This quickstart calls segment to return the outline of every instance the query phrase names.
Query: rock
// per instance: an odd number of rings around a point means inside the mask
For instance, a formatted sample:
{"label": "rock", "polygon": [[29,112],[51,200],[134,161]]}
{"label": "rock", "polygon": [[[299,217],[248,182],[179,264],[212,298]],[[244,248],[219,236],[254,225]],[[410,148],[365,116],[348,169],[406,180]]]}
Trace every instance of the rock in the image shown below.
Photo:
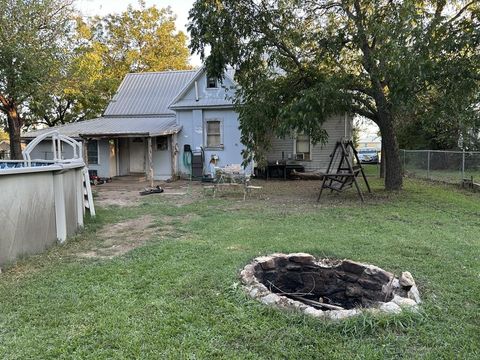
{"label": "rock", "polygon": [[392,302],[396,304],[402,308],[405,307],[417,307],[417,303],[413,300],[408,298],[401,297],[397,295],[396,294],[392,300]]}
{"label": "rock", "polygon": [[316,309],[312,307],[307,307],[304,311],[304,313],[310,316],[316,317],[317,318],[324,317],[325,315],[325,314],[322,310]]}
{"label": "rock", "polygon": [[355,316],[361,313],[359,310],[355,309],[352,309],[348,310],[336,310],[328,311],[326,312],[326,316],[332,320],[342,320],[350,317]]}
{"label": "rock", "polygon": [[413,300],[418,304],[422,303],[421,302],[420,294],[419,293],[418,289],[415,284],[414,286],[411,287],[407,294],[408,298]]}
{"label": "rock", "polygon": [[271,293],[267,295],[260,298],[260,301],[265,304],[267,305],[271,305],[275,304],[280,301],[280,297],[278,295]]}
{"label": "rock", "polygon": [[390,314],[397,314],[401,312],[401,307],[393,302],[389,302],[387,303],[383,303],[379,308],[381,311]]}
{"label": "rock", "polygon": [[348,260],[344,260],[339,267],[344,271],[347,272],[359,275],[363,273],[366,268],[366,265],[356,262]]}
{"label": "rock", "polygon": [[386,283],[391,281],[393,277],[394,277],[392,273],[383,270],[375,266],[371,265],[369,265],[365,270],[364,274],[368,274],[371,278],[383,283]]}
{"label": "rock", "polygon": [[400,284],[398,278],[394,278],[391,283],[391,285],[393,289],[397,289],[400,288]]}
{"label": "rock", "polygon": [[311,255],[306,253],[293,253],[288,255],[288,260],[294,262],[302,264],[307,264],[311,263],[315,260],[314,256]]}
{"label": "rock", "polygon": [[257,287],[254,287],[249,290],[249,295],[253,298],[257,298],[260,294],[261,296],[261,293]]}
{"label": "rock", "polygon": [[399,280],[399,282],[401,286],[406,288],[410,288],[415,285],[415,281],[414,281],[413,277],[410,272],[402,272],[402,274]]}
{"label": "rock", "polygon": [[257,280],[255,276],[254,266],[252,265],[248,265],[241,271],[240,276],[242,280],[242,281],[245,285],[249,285],[257,282]]}
{"label": "rock", "polygon": [[275,269],[276,265],[275,260],[273,257],[269,256],[262,256],[264,257],[259,257],[254,260],[257,261],[259,263],[263,270],[270,270]]}

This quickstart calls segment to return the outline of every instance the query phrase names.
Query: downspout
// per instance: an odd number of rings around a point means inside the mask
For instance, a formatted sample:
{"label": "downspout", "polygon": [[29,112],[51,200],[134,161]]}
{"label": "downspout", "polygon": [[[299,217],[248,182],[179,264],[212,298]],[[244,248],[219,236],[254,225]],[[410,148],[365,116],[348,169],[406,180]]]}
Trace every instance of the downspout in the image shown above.
{"label": "downspout", "polygon": [[345,113],[344,118],[344,137],[346,140],[347,136],[347,131],[348,133],[347,126],[348,128],[347,122],[348,120],[347,113]]}
{"label": "downspout", "polygon": [[199,96],[198,83],[199,82],[195,81],[195,99],[198,103],[199,99]]}

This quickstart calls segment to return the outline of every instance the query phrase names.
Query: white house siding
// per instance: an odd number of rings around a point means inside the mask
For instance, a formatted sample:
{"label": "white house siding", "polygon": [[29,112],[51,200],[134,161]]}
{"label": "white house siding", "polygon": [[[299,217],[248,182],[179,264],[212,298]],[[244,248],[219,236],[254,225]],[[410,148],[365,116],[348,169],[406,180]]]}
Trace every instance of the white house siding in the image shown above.
{"label": "white house siding", "polygon": [[[108,140],[103,139],[98,141],[99,147],[99,151],[98,164],[89,164],[88,166],[90,170],[96,170],[99,177],[110,177],[110,165],[109,167],[110,150]],[[31,160],[53,160],[52,140],[46,140],[39,143],[31,153]],[[62,155],[63,159],[69,159],[73,158],[73,148],[67,144],[63,142],[63,148]],[[79,154],[82,156],[84,154]]]}
{"label": "white house siding", "polygon": [[[190,169],[185,168],[183,161],[184,151],[184,145],[187,144],[191,146],[192,150],[200,149],[201,146],[205,151],[205,169],[207,167],[212,155],[217,155],[219,159],[217,165],[222,166],[233,164],[241,164],[243,160],[241,153],[244,148],[240,141],[240,131],[238,127],[238,114],[231,109],[205,109],[203,110],[185,110],[177,111],[177,117],[179,124],[183,126],[182,130],[177,137],[179,151],[178,162],[178,167],[181,175],[185,175],[190,173]],[[205,122],[212,119],[218,119],[222,122],[223,147],[210,149],[206,147],[205,128]]]}
{"label": "white house siding", "polygon": [[[271,146],[266,155],[267,161],[271,162],[281,160],[293,159],[294,146],[294,142],[293,138],[289,137],[283,138],[279,138],[273,135],[271,141]],[[283,153],[283,158],[281,157]]]}
{"label": "white house siding", "polygon": [[110,148],[109,143],[107,139],[98,140],[98,164],[88,164],[89,170],[96,170],[99,177],[110,177]]}
{"label": "white house siding", "polygon": [[[33,150],[30,155],[32,160],[53,160],[53,155],[52,140],[46,140],[39,143]],[[73,158],[73,148],[67,144],[62,142],[63,148],[62,155],[64,159],[68,159]]]}
{"label": "white house siding", "polygon": [[[338,141],[345,137],[351,137],[352,133],[352,117],[347,116],[347,127],[345,128],[345,115],[339,115],[331,118],[324,123],[323,128],[328,132],[328,142],[323,146],[319,144],[312,146],[311,151],[311,161],[296,161],[296,163],[304,166],[306,170],[318,170],[325,171],[330,160],[330,155],[332,152],[337,141]],[[282,160],[282,151],[286,161],[289,155],[294,159],[294,142],[293,138],[280,139],[276,137],[272,139],[272,144],[266,156],[268,161],[273,161]]]}

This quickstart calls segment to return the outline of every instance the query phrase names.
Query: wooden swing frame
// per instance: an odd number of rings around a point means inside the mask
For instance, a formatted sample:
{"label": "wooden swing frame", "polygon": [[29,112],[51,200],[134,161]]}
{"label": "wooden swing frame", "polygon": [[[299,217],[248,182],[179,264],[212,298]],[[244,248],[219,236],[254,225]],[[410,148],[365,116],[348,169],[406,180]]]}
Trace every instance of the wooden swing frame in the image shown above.
{"label": "wooden swing frame", "polygon": [[[357,180],[358,175],[361,174],[367,187],[369,193],[372,193],[366,176],[362,167],[356,150],[351,140],[346,141],[337,141],[334,149],[330,157],[330,161],[326,173],[322,174],[323,179],[317,201],[320,202],[321,196],[324,189],[330,189],[332,193],[334,191],[339,193],[355,185],[358,194],[362,202],[364,202],[364,196]],[[341,151],[341,157],[337,167],[336,172],[332,172],[334,166],[334,162],[337,156],[337,151]],[[351,149],[354,157],[357,163],[353,166],[350,156],[349,148]]]}

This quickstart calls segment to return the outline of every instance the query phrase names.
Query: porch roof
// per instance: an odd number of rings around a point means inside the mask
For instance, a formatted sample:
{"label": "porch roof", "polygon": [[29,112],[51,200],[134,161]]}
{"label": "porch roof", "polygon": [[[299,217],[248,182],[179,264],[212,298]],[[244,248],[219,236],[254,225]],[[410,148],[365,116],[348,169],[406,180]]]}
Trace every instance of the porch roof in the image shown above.
{"label": "porch roof", "polygon": [[54,129],[59,131],[63,135],[75,138],[85,137],[108,136],[113,137],[142,136],[149,137],[167,135],[178,133],[182,127],[176,123],[176,118],[171,116],[161,117],[102,117],[94,119],[62,125],[54,128],[49,128],[28,132],[22,135],[22,138],[28,139],[36,137]]}

